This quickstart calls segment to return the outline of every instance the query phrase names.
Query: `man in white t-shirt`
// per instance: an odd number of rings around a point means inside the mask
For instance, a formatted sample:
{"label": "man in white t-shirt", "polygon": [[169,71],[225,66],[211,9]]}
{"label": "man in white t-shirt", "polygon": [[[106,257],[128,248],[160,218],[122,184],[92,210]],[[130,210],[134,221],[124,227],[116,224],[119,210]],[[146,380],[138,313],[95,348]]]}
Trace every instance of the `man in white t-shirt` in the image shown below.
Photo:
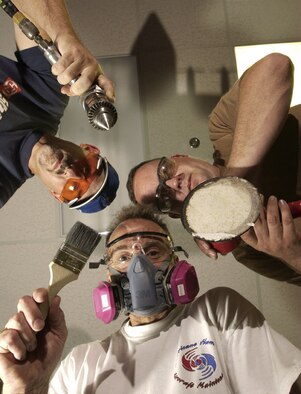
{"label": "man in white t-shirt", "polygon": [[244,298],[230,288],[215,288],[197,297],[199,287],[194,267],[185,260],[180,260],[175,253],[184,249],[174,246],[165,223],[145,208],[131,206],[120,211],[110,229],[106,242],[106,251],[103,261],[107,266],[110,280],[99,284],[93,293],[96,315],[107,324],[124,311],[129,316],[118,332],[105,339],[77,346],[60,365],[50,383],[50,377],[58,362],[67,334],[63,313],[59,306],[58,295],[50,308],[45,326],[36,302],[44,302],[47,291],[39,289],[30,297],[23,297],[18,304],[18,313],[11,318],[0,335],[0,376],[4,383],[4,393],[32,392],[37,393],[150,393],[187,393],[208,389],[212,393],[262,393],[281,394],[295,392],[293,386],[301,372],[301,351],[272,329],[258,310]]}

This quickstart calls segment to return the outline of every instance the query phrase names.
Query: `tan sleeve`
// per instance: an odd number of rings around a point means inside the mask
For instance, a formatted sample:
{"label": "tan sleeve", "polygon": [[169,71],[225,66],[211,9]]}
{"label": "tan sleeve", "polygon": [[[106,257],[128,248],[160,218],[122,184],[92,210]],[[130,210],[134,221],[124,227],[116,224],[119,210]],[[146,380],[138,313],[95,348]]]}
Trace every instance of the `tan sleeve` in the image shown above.
{"label": "tan sleeve", "polygon": [[209,130],[209,137],[213,144],[215,153],[214,154],[214,158],[217,164],[222,165],[226,165],[230,155],[236,123],[239,98],[239,87],[241,79],[239,79],[225,95],[224,94],[212,112],[209,117],[209,122],[208,126]]}
{"label": "tan sleeve", "polygon": [[256,250],[251,247],[243,242],[232,252],[236,260],[248,268],[263,276],[280,281],[301,286],[301,276],[288,266],[277,258]]}

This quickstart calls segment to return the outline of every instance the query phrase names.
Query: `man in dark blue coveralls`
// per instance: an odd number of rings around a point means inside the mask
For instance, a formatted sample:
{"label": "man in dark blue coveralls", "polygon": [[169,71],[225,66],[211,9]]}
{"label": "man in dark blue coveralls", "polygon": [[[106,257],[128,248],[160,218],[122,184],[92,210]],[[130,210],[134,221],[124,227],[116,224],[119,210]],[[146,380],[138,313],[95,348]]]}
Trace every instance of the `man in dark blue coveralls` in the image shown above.
{"label": "man in dark blue coveralls", "polygon": [[[72,209],[77,209],[87,213],[100,211],[112,202],[115,197],[119,182],[117,173],[107,160],[101,157],[97,147],[87,144],[76,145],[72,142],[63,140],[55,136],[61,119],[68,102],[68,96],[82,94],[95,82],[103,88],[109,100],[114,101],[114,85],[103,73],[100,65],[88,50],[82,45],[72,27],[65,4],[63,0],[17,0],[13,3],[38,27],[43,38],[52,40],[58,48],[62,56],[52,68],[33,40],[28,39],[15,24],[15,32],[17,48],[16,54],[17,62],[0,55],[0,208],[4,205],[21,185],[29,178],[36,174],[55,198],[67,204]],[[71,88],[68,83],[79,76]]]}

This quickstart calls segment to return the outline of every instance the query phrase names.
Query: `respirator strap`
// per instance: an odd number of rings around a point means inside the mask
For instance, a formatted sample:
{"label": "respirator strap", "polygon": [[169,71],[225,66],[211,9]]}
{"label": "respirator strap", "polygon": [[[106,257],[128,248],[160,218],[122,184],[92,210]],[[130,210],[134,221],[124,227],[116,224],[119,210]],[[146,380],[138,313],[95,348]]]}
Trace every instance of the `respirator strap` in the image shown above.
{"label": "respirator strap", "polygon": [[189,258],[189,254],[180,246],[174,246],[173,248],[173,252],[183,252],[186,258]]}

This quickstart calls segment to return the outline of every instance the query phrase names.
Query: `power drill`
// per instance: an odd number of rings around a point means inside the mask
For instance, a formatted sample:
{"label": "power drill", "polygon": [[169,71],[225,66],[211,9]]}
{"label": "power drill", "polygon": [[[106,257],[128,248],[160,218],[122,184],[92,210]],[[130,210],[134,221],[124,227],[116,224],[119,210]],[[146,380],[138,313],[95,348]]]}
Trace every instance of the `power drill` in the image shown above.
{"label": "power drill", "polygon": [[[117,120],[117,113],[116,109],[112,103],[108,101],[104,93],[104,90],[95,84],[80,97],[82,105],[87,114],[89,122],[95,129],[106,131],[110,130],[113,127]],[[0,6],[16,23],[27,38],[36,42],[37,45],[51,65],[55,64],[60,59],[61,55],[53,42],[46,40],[42,38],[38,29],[31,21],[22,14],[10,0],[0,0]],[[76,78],[69,83],[71,84],[76,83]]]}

